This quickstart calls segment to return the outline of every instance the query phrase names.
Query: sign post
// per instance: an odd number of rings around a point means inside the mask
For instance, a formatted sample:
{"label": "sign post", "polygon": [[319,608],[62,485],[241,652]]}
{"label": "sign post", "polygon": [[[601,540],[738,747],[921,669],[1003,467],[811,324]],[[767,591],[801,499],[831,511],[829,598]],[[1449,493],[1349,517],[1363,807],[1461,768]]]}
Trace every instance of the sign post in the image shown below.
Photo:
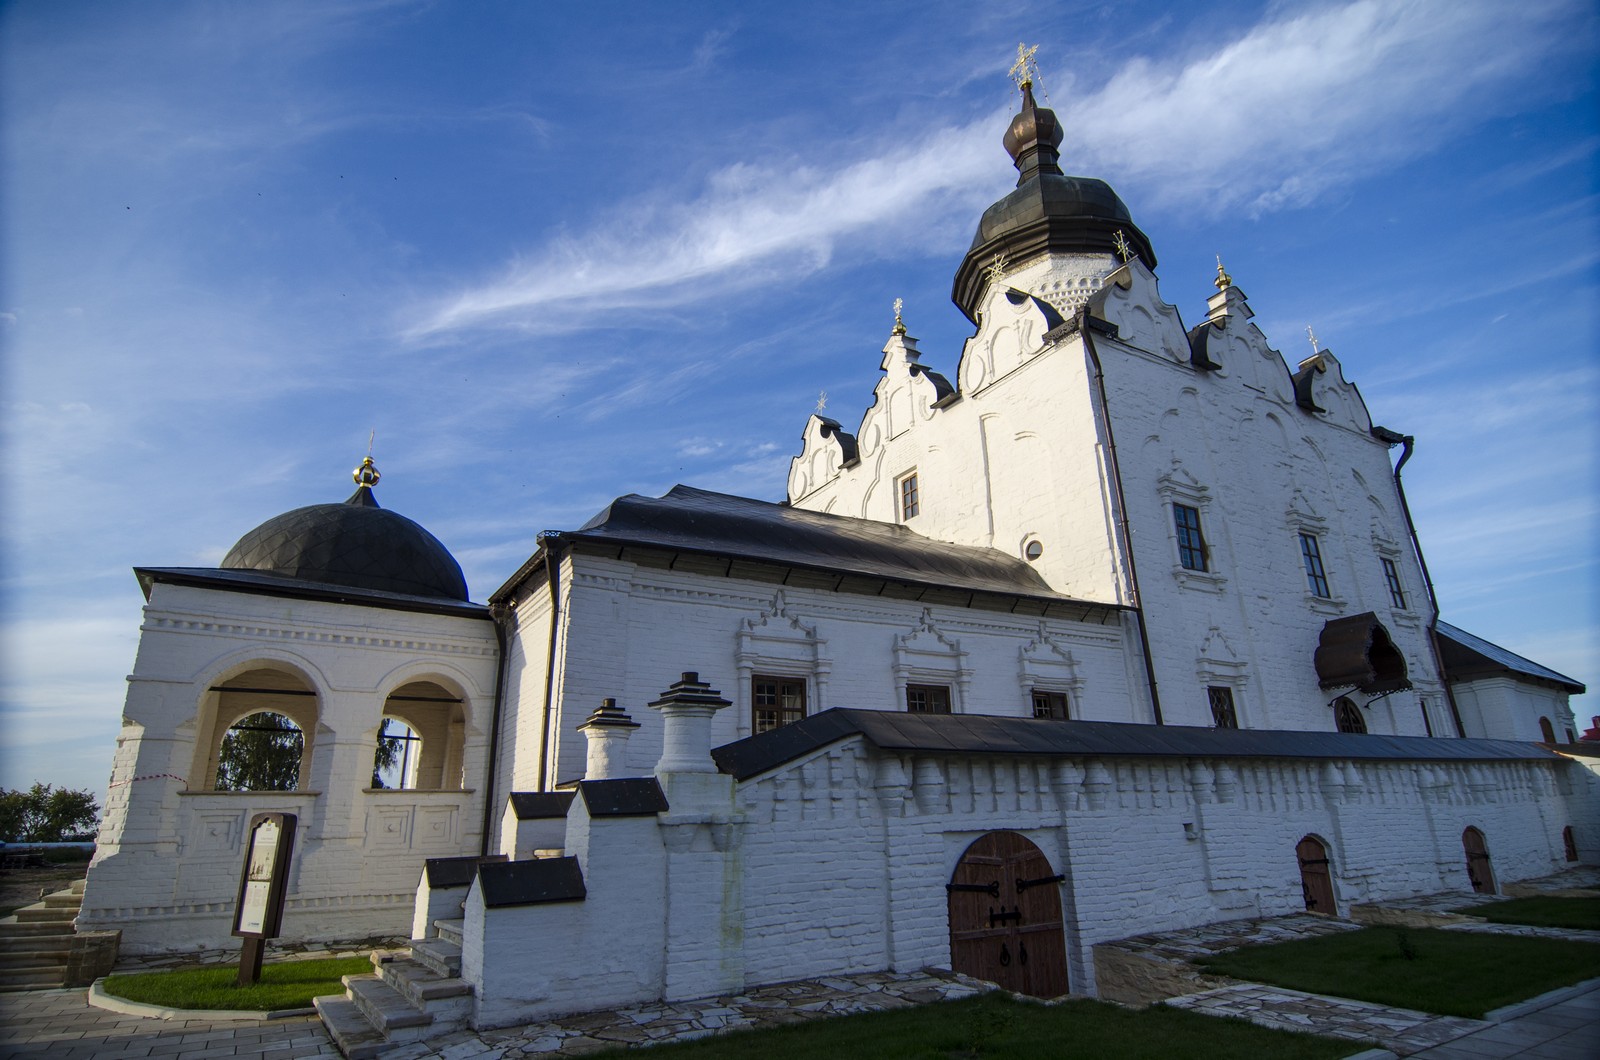
{"label": "sign post", "polygon": [[274,812],[254,814],[249,824],[244,863],[239,888],[232,934],[244,939],[237,983],[241,986],[253,985],[259,977],[264,953],[264,941],[278,936],[286,897],[288,870],[296,826],[295,814]]}

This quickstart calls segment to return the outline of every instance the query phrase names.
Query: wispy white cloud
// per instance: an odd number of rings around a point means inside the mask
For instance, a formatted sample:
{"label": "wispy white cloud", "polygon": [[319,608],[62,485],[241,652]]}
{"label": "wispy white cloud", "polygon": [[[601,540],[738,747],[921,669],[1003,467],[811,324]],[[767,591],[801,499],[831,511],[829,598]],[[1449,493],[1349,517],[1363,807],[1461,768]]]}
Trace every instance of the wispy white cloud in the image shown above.
{"label": "wispy white cloud", "polygon": [[[1062,91],[1068,165],[1124,180],[1161,208],[1209,211],[1243,207],[1255,213],[1305,205],[1341,185],[1416,157],[1493,108],[1495,92],[1563,46],[1551,27],[1575,17],[1572,4],[1525,3],[1512,18],[1497,4],[1359,1],[1290,13],[1280,11],[1211,50],[1171,64],[1133,57],[1097,89],[1076,95]],[[480,326],[557,332],[581,329],[611,315],[696,303],[741,287],[804,278],[844,251],[870,254],[873,240],[904,244],[964,229],[973,209],[1005,186],[993,141],[1004,116],[988,114],[967,123],[896,131],[891,150],[825,167],[735,164],[719,171],[700,194],[686,201],[630,203],[613,217],[517,256],[497,277],[454,294],[405,327],[413,341]]]}

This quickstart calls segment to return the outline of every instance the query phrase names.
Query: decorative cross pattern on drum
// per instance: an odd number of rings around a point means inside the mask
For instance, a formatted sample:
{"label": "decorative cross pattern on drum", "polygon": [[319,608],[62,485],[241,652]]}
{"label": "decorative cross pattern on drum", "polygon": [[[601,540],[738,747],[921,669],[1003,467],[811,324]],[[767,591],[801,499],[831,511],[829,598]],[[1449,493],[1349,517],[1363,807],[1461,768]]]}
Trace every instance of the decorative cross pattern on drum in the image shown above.
{"label": "decorative cross pattern on drum", "polygon": [[989,833],[971,844],[956,867],[951,882],[947,884],[952,967],[955,971],[996,983],[1009,990],[1042,998],[1057,997],[1069,991],[1059,884],[1063,881],[1037,846],[1020,834],[1005,831]]}

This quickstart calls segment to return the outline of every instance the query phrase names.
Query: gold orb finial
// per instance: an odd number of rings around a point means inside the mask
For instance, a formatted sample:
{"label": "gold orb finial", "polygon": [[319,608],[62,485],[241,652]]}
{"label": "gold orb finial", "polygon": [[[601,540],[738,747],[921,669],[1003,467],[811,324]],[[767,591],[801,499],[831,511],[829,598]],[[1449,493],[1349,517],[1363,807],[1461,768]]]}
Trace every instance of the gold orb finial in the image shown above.
{"label": "gold orb finial", "polygon": [[372,487],[377,484],[381,476],[371,456],[367,455],[363,459],[361,464],[352,474],[353,480],[360,486]]}
{"label": "gold orb finial", "polygon": [[902,319],[903,299],[897,297],[894,301],[893,305],[895,316],[895,322],[892,330],[892,334],[897,335],[905,335],[907,331]]}
{"label": "gold orb finial", "polygon": [[1224,290],[1231,286],[1233,282],[1231,276],[1228,275],[1224,268],[1219,255],[1217,255],[1217,277],[1214,282],[1216,287],[1220,290]]}
{"label": "gold orb finial", "polygon": [[1017,47],[1017,57],[1009,72],[1011,77],[1020,90],[1030,87],[1035,81],[1038,71],[1034,56],[1038,49],[1038,45],[1028,47],[1020,42]]}

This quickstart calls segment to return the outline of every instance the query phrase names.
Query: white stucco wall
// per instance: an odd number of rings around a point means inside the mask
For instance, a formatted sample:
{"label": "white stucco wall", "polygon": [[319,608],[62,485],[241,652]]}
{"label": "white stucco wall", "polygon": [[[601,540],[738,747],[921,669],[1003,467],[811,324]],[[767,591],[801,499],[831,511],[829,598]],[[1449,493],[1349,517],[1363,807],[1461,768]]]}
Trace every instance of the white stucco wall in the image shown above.
{"label": "white stucco wall", "polygon": [[[285,938],[349,938],[406,933],[421,864],[426,857],[476,852],[480,835],[487,731],[494,690],[496,642],[488,620],[155,583],[146,608],[103,820],[85,892],[80,929],[121,928],[128,953],[227,947],[242,858],[241,839],[252,814],[278,810],[296,814],[299,822],[283,929]],[[218,792],[190,786],[204,755],[197,734],[209,730],[217,695],[207,690],[232,676],[261,669],[291,673],[317,694],[307,784],[298,792]],[[460,696],[465,717],[464,782],[460,791],[367,791],[384,700],[399,685],[429,679]]]}

